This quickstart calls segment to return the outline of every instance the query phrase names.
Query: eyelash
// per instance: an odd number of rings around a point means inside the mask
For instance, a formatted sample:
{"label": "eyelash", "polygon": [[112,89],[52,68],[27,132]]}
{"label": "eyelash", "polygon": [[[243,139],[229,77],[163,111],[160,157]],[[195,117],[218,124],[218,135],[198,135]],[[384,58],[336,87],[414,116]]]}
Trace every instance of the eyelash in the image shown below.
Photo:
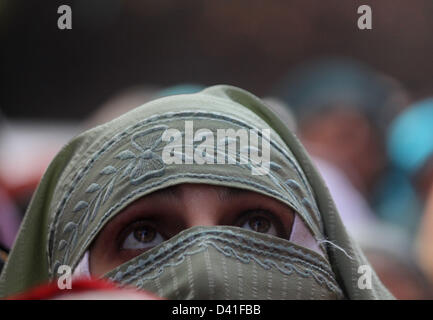
{"label": "eyelash", "polygon": [[[127,227],[122,229],[122,230],[117,237],[117,246],[119,250],[131,250],[129,249],[125,249],[122,247],[127,237],[135,230],[140,227],[151,227],[155,229],[155,230],[159,230],[158,229],[154,222],[148,219],[144,220],[145,219],[137,219],[131,223],[128,224]],[[166,236],[163,232],[159,231],[156,231],[163,237],[164,241],[170,238]]]}
{"label": "eyelash", "polygon": [[[253,209],[244,210],[239,214],[236,215],[236,217],[230,225],[240,227],[244,224],[254,215],[260,215],[264,216],[269,219],[272,224],[274,225],[279,237],[288,238],[288,232],[285,231],[285,227],[282,221],[278,216],[279,215],[273,212],[273,211],[261,206],[258,206]],[[161,235],[164,241],[170,238],[170,237],[163,233],[165,232],[160,231],[156,223],[150,219],[141,219],[139,218],[134,221],[130,223],[124,228],[122,230],[117,237],[117,244],[118,250],[122,251],[129,251],[134,249],[128,249],[122,248],[128,236],[140,227],[150,227],[155,229],[157,233]],[[149,249],[144,249],[145,251]]]}
{"label": "eyelash", "polygon": [[[278,214],[276,214],[266,208],[258,207],[254,209],[250,209],[241,213],[239,217],[237,218],[238,224],[239,226],[248,221],[248,218],[250,218],[254,215],[262,215],[269,219],[274,225],[276,228],[279,235],[277,236],[284,238],[288,238],[287,232],[285,232],[285,229],[284,224],[280,218],[279,219]],[[241,222],[238,221],[243,221]]]}

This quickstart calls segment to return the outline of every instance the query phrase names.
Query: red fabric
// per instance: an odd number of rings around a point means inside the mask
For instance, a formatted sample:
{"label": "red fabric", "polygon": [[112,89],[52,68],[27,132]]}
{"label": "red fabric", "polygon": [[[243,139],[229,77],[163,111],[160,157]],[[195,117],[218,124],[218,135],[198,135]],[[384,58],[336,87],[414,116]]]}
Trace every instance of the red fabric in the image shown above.
{"label": "red fabric", "polygon": [[120,288],[114,283],[107,280],[97,279],[77,279],[72,281],[72,289],[60,289],[56,281],[33,288],[26,292],[15,295],[7,298],[9,300],[42,300],[51,299],[64,294],[71,293],[75,293],[89,291],[121,291],[126,290]]}

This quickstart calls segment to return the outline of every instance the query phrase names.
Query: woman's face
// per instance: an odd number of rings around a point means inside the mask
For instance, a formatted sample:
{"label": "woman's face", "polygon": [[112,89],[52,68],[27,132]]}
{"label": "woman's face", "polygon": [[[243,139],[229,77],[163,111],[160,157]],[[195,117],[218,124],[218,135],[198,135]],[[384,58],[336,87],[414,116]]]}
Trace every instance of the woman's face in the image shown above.
{"label": "woman's face", "polygon": [[138,200],[126,208],[108,223],[99,234],[90,248],[90,271],[93,276],[100,276],[149,249],[172,237],[183,230],[196,226],[209,226],[224,225],[235,226],[283,238],[289,239],[295,215],[293,210],[278,200],[250,191],[239,189],[201,184],[182,184],[155,192]]}

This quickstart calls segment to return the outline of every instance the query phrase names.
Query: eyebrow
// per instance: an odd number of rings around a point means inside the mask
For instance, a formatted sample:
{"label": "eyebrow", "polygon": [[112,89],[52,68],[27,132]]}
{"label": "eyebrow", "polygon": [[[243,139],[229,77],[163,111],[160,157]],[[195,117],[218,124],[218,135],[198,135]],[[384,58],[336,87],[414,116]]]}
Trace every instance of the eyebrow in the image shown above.
{"label": "eyebrow", "polygon": [[[238,196],[245,193],[249,193],[252,191],[236,188],[220,186],[216,186],[217,195],[219,200],[223,202],[229,201]],[[169,200],[180,200],[182,196],[182,190],[179,185],[176,185],[156,191],[148,196],[160,197]]]}
{"label": "eyebrow", "polygon": [[171,186],[173,187],[169,187],[159,190],[155,191],[148,195],[150,197],[166,198],[168,200],[172,200],[174,199],[179,200],[179,199],[181,196],[178,186]]}
{"label": "eyebrow", "polygon": [[229,201],[233,199],[235,197],[245,193],[252,192],[250,191],[236,188],[226,187],[221,188],[223,189],[218,188],[217,193],[218,191],[218,197],[220,201]]}

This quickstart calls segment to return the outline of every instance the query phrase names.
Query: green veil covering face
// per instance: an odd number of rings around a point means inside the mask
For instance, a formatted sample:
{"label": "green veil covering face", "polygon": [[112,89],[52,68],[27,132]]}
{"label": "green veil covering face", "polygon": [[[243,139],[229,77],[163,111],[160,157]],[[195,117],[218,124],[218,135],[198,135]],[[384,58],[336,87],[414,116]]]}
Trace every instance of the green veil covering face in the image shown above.
{"label": "green veil covering face", "polygon": [[[121,283],[152,291],[169,298],[265,298],[388,299],[393,298],[371,270],[371,285],[360,286],[360,277],[369,265],[358,247],[347,234],[328,191],[303,147],[282,121],[275,116],[256,96],[238,88],[224,85],[211,87],[195,94],[171,96],[155,100],[135,109],[112,121],[79,135],[63,148],[49,166],[30,204],[12,251],[0,278],[0,296],[4,297],[56,278],[58,266],[65,265],[76,267],[98,234],[109,221],[134,201],[155,191],[185,183],[196,183],[245,189],[277,199],[293,209],[306,226],[324,254],[288,240],[230,226],[196,227],[184,231],[112,270],[104,276]],[[237,146],[237,133],[242,129],[251,133],[248,146],[230,149],[231,144]],[[242,295],[232,295],[232,285],[239,290],[242,281]],[[201,138],[188,137],[189,127]],[[236,134],[219,137],[218,130]],[[220,159],[221,150],[227,151]],[[263,148],[258,152],[259,141]]]}

